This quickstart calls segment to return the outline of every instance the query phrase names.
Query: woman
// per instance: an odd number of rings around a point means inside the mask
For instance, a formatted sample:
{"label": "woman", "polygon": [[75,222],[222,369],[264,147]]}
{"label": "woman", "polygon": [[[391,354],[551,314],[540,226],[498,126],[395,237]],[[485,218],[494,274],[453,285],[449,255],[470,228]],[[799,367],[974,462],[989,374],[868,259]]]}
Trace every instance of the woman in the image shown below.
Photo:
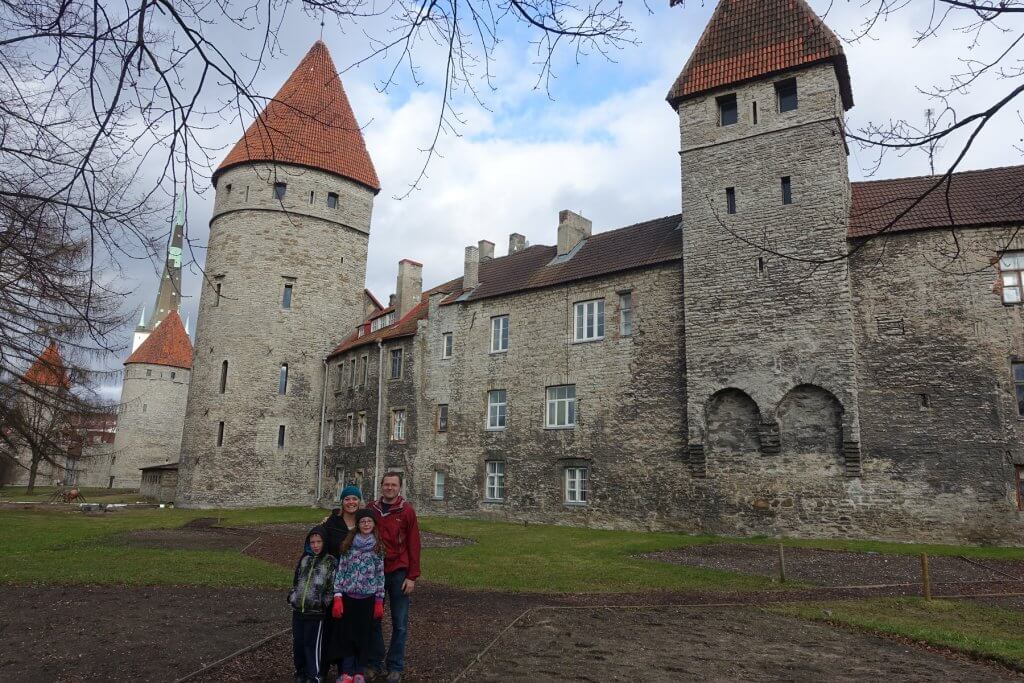
{"label": "woman", "polygon": [[[326,534],[325,545],[328,553],[338,561],[340,557],[342,543],[349,533],[357,528],[356,515],[363,507],[361,490],[357,487],[350,484],[341,491],[341,507],[333,509],[328,517],[321,524]],[[334,619],[328,614],[323,623],[323,661],[321,669],[324,681],[330,681],[330,667],[336,664],[340,677],[344,643],[344,636],[341,619]]]}

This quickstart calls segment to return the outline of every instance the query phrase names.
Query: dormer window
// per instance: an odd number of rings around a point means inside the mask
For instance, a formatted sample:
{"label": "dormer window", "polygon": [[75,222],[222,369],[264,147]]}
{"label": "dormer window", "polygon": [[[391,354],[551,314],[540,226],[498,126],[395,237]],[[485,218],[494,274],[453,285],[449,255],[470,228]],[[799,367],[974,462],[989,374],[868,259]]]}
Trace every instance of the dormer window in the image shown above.
{"label": "dormer window", "polygon": [[734,93],[727,95],[721,96],[716,99],[718,109],[719,125],[724,127],[738,123],[738,108],[737,97]]}
{"label": "dormer window", "polygon": [[798,105],[797,82],[795,78],[790,78],[776,83],[775,86],[778,102],[778,108],[780,113],[797,110]]}

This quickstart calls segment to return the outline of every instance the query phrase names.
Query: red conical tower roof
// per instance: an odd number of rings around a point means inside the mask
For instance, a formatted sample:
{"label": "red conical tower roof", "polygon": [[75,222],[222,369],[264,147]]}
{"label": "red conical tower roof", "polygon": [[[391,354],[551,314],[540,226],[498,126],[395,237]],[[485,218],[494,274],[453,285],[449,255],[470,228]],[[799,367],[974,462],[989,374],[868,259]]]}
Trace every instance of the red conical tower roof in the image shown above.
{"label": "red conical tower roof", "polygon": [[803,0],[721,0],[691,56],[666,97],[674,107],[680,101],[714,89],[769,75],[781,71],[825,61],[834,61],[845,110],[853,106],[852,92],[846,59],[839,39]]}
{"label": "red conical tower roof", "polygon": [[24,382],[37,386],[70,388],[70,380],[56,342],[51,342],[47,348],[43,351],[24,376]]}
{"label": "red conical tower roof", "polygon": [[188,369],[192,368],[193,352],[191,343],[177,311],[172,310],[138,348],[123,364],[143,363]]}
{"label": "red conical tower roof", "polygon": [[216,170],[214,177],[229,167],[253,161],[297,164],[340,175],[360,183],[376,191],[380,190],[379,180],[362,135],[326,45],[317,40],[279,91]]}

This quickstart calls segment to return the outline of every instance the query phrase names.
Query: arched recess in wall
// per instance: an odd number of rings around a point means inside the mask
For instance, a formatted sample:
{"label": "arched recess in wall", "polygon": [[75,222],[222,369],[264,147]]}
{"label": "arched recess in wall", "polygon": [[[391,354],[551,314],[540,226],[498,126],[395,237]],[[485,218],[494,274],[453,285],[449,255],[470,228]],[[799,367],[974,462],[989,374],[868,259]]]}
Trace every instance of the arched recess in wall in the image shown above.
{"label": "arched recess in wall", "polygon": [[760,447],[758,428],[760,421],[760,411],[755,401],[747,394],[739,389],[729,388],[716,392],[708,401],[706,412],[707,425],[706,450],[707,455],[725,456],[734,455],[758,455]]}
{"label": "arched recess in wall", "polygon": [[779,403],[776,412],[780,430],[781,451],[784,455],[799,454],[814,454],[839,459],[841,454],[843,408],[838,399],[830,392],[816,385],[804,384],[795,387],[788,392]]}

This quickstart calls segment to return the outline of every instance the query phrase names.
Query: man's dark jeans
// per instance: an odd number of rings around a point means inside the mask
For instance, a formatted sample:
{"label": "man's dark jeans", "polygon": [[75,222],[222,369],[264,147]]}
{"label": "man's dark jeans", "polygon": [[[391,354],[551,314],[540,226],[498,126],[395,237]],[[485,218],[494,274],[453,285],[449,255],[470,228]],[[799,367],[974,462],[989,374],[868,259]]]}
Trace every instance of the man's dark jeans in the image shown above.
{"label": "man's dark jeans", "polygon": [[[403,672],[404,666],[405,648],[408,630],[408,617],[410,598],[402,592],[402,585],[407,575],[407,569],[401,569],[385,574],[385,600],[389,604],[392,623],[392,633],[390,643],[386,653],[387,671]],[[374,640],[370,659],[371,665],[379,670],[385,668],[381,665],[385,660],[385,649],[383,637],[382,622],[374,619]]]}

